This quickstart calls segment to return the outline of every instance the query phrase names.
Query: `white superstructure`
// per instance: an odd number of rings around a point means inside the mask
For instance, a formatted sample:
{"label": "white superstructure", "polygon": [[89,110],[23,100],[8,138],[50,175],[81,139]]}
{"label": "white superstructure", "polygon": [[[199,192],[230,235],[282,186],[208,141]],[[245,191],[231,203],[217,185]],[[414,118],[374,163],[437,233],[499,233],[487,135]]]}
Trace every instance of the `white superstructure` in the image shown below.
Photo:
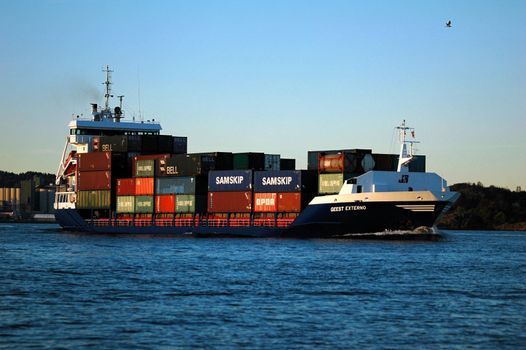
{"label": "white superstructure", "polygon": [[62,155],[56,174],[56,183],[57,188],[54,207],[56,209],[74,209],[76,198],[76,176],[77,154],[90,152],[92,150],[93,138],[98,136],[113,135],[158,135],[161,130],[160,124],[154,121],[140,122],[120,122],[124,117],[124,112],[122,108],[122,100],[124,96],[118,96],[120,103],[112,110],[109,106],[110,97],[114,97],[111,93],[111,71],[108,66],[104,71],[106,73],[105,90],[105,95],[104,108],[99,110],[97,103],[92,103],[92,116],[88,119],[77,117],[68,124],[69,135],[67,135],[65,144]]}

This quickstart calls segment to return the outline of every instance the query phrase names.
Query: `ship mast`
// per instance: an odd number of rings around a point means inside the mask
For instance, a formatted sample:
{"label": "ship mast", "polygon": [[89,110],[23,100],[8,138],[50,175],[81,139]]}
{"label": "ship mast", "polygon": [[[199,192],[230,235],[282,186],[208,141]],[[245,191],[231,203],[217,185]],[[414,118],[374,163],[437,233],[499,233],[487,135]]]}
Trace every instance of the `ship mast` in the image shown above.
{"label": "ship mast", "polygon": [[112,95],[111,94],[111,74],[113,71],[109,69],[109,67],[107,64],[106,69],[103,69],[103,72],[106,72],[106,80],[103,84],[106,86],[105,101],[105,111],[110,111],[109,102],[109,98],[114,96]]}
{"label": "ship mast", "polygon": [[[409,163],[413,160],[414,156],[413,144],[418,143],[415,139],[415,129],[411,127],[406,126],[404,119],[402,125],[395,127],[398,129],[400,138],[401,145],[398,164],[397,172],[407,172],[409,171],[408,167]],[[410,135],[409,137],[408,132]],[[410,139],[407,138],[410,137]]]}

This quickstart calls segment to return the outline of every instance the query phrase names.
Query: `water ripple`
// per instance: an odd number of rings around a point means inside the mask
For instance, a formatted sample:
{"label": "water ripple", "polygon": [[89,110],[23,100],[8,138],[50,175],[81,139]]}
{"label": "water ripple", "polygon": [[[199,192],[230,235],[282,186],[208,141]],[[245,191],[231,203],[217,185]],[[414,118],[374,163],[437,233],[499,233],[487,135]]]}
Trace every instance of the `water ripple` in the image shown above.
{"label": "water ripple", "polygon": [[526,234],[447,231],[439,242],[416,242],[336,240],[181,239],[147,236],[66,234],[49,225],[0,225],[0,348],[113,349],[117,348],[172,349],[210,348],[283,349],[315,348],[321,349],[378,348],[522,348],[526,342],[526,290],[524,286]]}

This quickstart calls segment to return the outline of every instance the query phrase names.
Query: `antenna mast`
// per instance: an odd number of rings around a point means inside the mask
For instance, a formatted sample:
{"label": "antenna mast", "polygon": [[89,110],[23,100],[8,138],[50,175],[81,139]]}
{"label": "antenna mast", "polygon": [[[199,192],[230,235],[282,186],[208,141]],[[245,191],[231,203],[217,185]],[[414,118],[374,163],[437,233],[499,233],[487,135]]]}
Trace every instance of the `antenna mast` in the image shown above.
{"label": "antenna mast", "polygon": [[[414,128],[406,126],[404,119],[402,124],[395,128],[399,130],[401,146],[400,150],[399,159],[397,170],[399,172],[408,172],[408,164],[414,159],[414,154],[413,145],[419,142],[415,140],[415,135]],[[408,135],[407,136],[408,131],[410,133],[411,139],[409,140],[407,139]]]}
{"label": "antenna mast", "polygon": [[113,71],[114,70],[110,70],[108,65],[107,64],[106,69],[103,69],[103,72],[106,72],[106,81],[102,84],[106,85],[105,102],[105,110],[108,111],[109,111],[109,98],[114,96],[112,95],[111,94],[111,74]]}

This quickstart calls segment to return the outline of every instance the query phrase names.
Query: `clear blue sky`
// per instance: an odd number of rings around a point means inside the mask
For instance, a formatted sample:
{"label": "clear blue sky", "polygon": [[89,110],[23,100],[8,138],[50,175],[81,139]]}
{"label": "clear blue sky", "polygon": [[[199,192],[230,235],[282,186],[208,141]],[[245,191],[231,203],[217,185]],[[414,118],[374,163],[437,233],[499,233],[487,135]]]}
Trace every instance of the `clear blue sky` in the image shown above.
{"label": "clear blue sky", "polygon": [[[89,114],[91,101],[102,103],[104,73],[100,70],[107,64],[113,68],[114,95],[125,95],[124,108],[128,118],[140,115],[161,121],[165,133],[189,136],[189,151],[262,151],[297,158],[299,165],[305,167],[307,150],[330,148],[371,148],[377,153],[397,152],[393,139],[393,127],[405,118],[416,129],[420,153],[427,155],[428,169],[439,173],[451,183],[480,181],[484,184],[526,189],[526,1],[229,1],[146,1],[0,0],[0,113],[2,134],[0,138],[0,169],[17,172],[32,170],[55,172],[67,133],[67,122],[76,114]],[[452,20],[453,28],[445,28],[446,20]]]}

